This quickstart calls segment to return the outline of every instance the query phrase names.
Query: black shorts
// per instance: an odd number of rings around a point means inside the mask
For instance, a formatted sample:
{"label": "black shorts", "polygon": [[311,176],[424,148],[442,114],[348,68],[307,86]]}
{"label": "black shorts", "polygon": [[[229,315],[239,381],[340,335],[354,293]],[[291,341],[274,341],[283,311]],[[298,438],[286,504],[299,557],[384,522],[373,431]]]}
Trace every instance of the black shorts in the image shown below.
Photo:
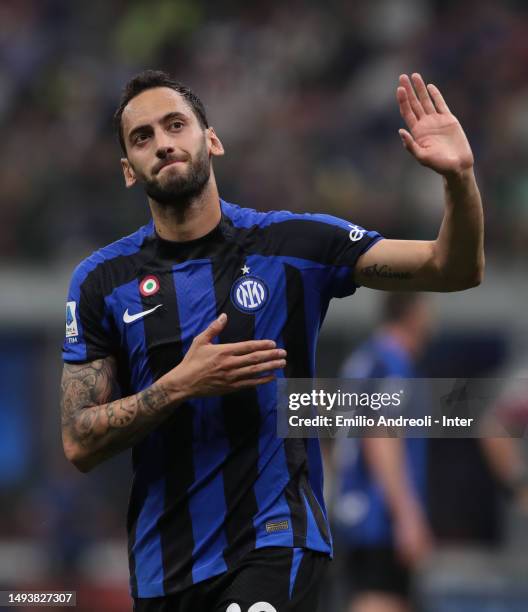
{"label": "black shorts", "polygon": [[347,551],[345,565],[345,579],[351,595],[357,595],[368,591],[380,592],[408,598],[411,590],[411,575],[408,567],[399,560],[393,548],[389,547],[365,547]]}
{"label": "black shorts", "polygon": [[178,593],[162,597],[134,599],[134,612],[316,612],[318,608],[318,598],[320,585],[330,558],[325,554],[301,548],[268,547],[254,550],[247,555],[234,567],[220,575],[199,583]]}

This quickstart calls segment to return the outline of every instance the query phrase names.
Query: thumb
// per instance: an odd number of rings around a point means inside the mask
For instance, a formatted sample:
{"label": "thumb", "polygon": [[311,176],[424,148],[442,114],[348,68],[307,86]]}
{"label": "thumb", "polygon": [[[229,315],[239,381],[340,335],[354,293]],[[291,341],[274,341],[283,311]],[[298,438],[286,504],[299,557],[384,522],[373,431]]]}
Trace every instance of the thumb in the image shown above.
{"label": "thumb", "polygon": [[200,343],[204,344],[211,343],[216,336],[224,329],[227,322],[227,315],[223,313],[215,320],[200,334],[196,338]]}
{"label": "thumb", "polygon": [[402,141],[404,148],[415,157],[418,159],[420,158],[420,148],[419,146],[408,131],[404,129],[400,129],[398,132]]}

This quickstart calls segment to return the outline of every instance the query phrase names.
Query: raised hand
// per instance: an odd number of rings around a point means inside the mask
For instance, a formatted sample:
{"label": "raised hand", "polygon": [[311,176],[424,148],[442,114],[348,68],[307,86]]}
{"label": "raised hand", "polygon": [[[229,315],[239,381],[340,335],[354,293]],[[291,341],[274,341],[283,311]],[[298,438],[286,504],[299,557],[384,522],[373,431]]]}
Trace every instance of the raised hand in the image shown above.
{"label": "raised hand", "polygon": [[474,160],[470,145],[460,124],[454,115],[450,111],[440,92],[436,86],[431,84],[426,86],[420,74],[413,73],[410,80],[408,75],[401,75],[396,93],[401,115],[410,130],[400,129],[399,133],[405,148],[423,165],[428,167],[445,176],[462,173],[473,166]]}

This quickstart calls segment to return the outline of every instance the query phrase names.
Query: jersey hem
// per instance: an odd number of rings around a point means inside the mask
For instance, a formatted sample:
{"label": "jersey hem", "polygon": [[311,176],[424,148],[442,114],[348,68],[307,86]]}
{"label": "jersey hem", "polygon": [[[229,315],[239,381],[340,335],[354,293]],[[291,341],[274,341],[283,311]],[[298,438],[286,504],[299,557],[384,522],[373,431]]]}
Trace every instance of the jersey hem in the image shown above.
{"label": "jersey hem", "polygon": [[[130,587],[130,591],[131,597],[137,599],[161,597],[172,595],[180,592],[200,583],[225,573],[230,570],[225,569],[218,571],[214,571],[206,577],[198,579],[190,585],[186,585],[180,588],[176,588],[164,589],[164,580],[146,583],[136,582],[137,588]],[[253,548],[248,553],[254,550],[270,547],[277,548],[301,548],[325,554],[332,558],[332,549],[329,545],[325,549],[311,545],[307,545],[306,538],[300,537],[295,537],[292,544],[291,537],[289,543],[281,542],[274,538],[269,538],[269,542],[265,537]],[[203,566],[199,566],[193,569],[193,572],[198,572]]]}

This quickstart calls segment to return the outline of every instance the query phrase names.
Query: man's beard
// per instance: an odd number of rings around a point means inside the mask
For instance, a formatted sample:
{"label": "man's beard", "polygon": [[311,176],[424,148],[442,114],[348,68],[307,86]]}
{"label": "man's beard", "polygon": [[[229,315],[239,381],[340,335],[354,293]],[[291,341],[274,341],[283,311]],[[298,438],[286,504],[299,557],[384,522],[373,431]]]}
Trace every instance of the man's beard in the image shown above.
{"label": "man's beard", "polygon": [[210,162],[205,142],[195,159],[190,161],[188,171],[185,173],[178,174],[174,173],[163,186],[157,179],[145,180],[145,190],[149,197],[164,207],[172,207],[185,208],[191,204],[203,191],[210,177]]}

